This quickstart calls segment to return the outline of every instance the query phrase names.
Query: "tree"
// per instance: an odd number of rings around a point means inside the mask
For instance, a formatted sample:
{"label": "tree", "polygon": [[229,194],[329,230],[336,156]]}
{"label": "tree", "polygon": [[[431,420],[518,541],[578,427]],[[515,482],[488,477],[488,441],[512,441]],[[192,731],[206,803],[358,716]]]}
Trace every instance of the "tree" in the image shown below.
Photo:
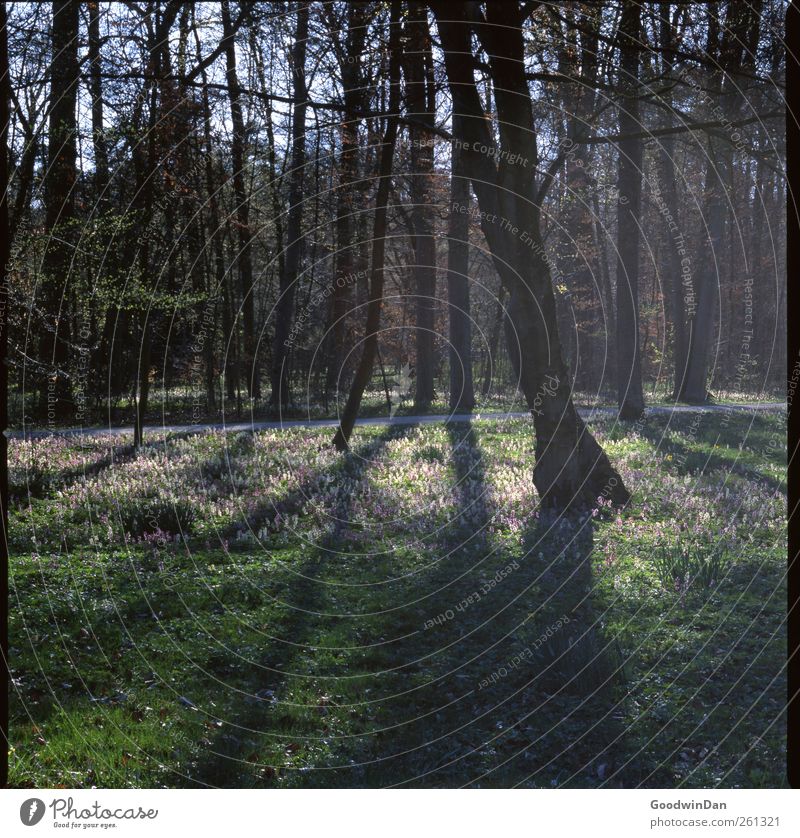
{"label": "tree", "polygon": [[[533,478],[543,506],[559,508],[594,503],[600,494],[622,504],[630,498],[621,478],[574,408],[559,340],[550,272],[539,227],[542,197],[535,182],[538,154],[531,97],[525,73],[522,26],[527,11],[517,3],[487,4],[485,19],[476,2],[457,5],[436,1],[433,6],[442,45],[454,112],[459,115],[466,163],[481,210],[481,225],[500,276],[510,295],[508,336],[509,352],[516,362],[520,385],[534,420],[536,435],[536,461]],[[496,128],[500,143],[493,141],[474,79],[475,59],[470,45],[473,32],[489,58],[488,73],[492,83],[497,113]],[[480,149],[499,149],[494,155],[482,153]]]}
{"label": "tree", "polygon": [[[9,281],[11,246],[11,230],[9,208],[9,140],[11,92],[6,8],[4,1],[0,6],[0,187],[0,268],[2,274],[0,278],[0,392],[8,393],[8,368],[7,361],[9,341],[8,326]],[[9,488],[8,483],[8,438],[5,433],[8,426],[8,399],[3,399],[0,408],[0,524],[5,540],[8,533]],[[9,563],[5,553],[0,566],[0,620],[4,626],[8,626],[10,593],[9,588]],[[9,661],[8,632],[4,632],[0,642],[0,654],[5,662]],[[0,783],[5,787],[8,781],[8,759],[0,770]],[[4,731],[9,731],[9,719],[7,709],[0,720]],[[8,689],[8,675],[4,681]],[[3,546],[7,550],[7,540]]]}
{"label": "tree", "polygon": [[[450,352],[449,357],[449,405],[451,410],[471,410],[475,405],[472,363],[472,345],[470,305],[469,248],[469,211],[470,194],[469,179],[464,170],[461,151],[457,142],[453,142],[451,154],[451,183],[449,217],[447,279]],[[454,128],[454,135],[460,135],[456,117]]]}
{"label": "tree", "polygon": [[[347,22],[343,48],[337,43],[342,84],[343,107],[339,127],[340,147],[336,196],[336,247],[334,273],[328,329],[325,394],[326,398],[343,372],[341,367],[345,354],[346,321],[352,283],[356,273],[355,266],[355,214],[357,209],[359,153],[358,134],[361,121],[358,113],[364,109],[365,100],[364,81],[361,66],[367,33],[368,22],[373,12],[370,3],[347,3],[346,8]],[[329,24],[334,38],[336,25],[332,5],[324,7],[330,17]]]}
{"label": "tree", "polygon": [[[669,299],[669,313],[672,325],[672,343],[674,362],[673,390],[672,395],[675,400],[682,398],[685,384],[687,356],[686,313],[682,283],[680,259],[675,242],[675,233],[667,228],[665,252],[663,269],[667,275],[667,284]],[[668,212],[676,217],[678,212],[678,199],[675,172],[675,138],[671,135],[666,135],[659,141],[657,155],[657,169],[661,195]],[[673,50],[675,35],[671,16],[671,3],[662,1],[658,6],[662,72],[665,76],[673,70],[674,62]],[[668,107],[672,104],[671,88],[663,94]],[[661,120],[664,127],[670,124],[669,114],[666,110]]]}
{"label": "tree", "polygon": [[602,9],[582,4],[579,15],[571,5],[564,9],[564,19],[560,28],[559,71],[564,78],[575,79],[575,83],[559,83],[561,106],[566,118],[566,135],[575,153],[568,155],[565,161],[563,200],[563,210],[560,217],[559,292],[556,300],[564,299],[562,322],[569,331],[563,334],[567,356],[572,362],[572,370],[576,388],[590,392],[600,381],[604,348],[600,340],[602,328],[597,279],[599,261],[594,241],[593,216],[590,196],[598,189],[591,172],[595,169],[591,146],[580,147],[581,140],[590,132],[597,97],[598,43]]}
{"label": "tree", "polygon": [[397,136],[400,103],[399,99],[400,55],[401,50],[399,28],[400,0],[392,0],[390,11],[389,32],[389,96],[384,134],[382,139],[373,225],[369,294],[364,341],[360,359],[333,443],[338,450],[347,450],[364,391],[372,375],[378,347],[378,340],[384,291],[384,276],[387,222],[387,208],[391,183],[392,164]]}
{"label": "tree", "polygon": [[67,314],[70,270],[73,254],[77,142],[76,103],[79,82],[78,43],[79,2],[75,0],[53,0],[53,9],[49,123],[48,166],[45,182],[45,226],[49,237],[43,260],[41,309],[42,315],[40,358],[46,369],[40,388],[40,413],[50,421],[63,419],[72,411],[69,366],[70,323]]}
{"label": "tree", "polygon": [[[170,122],[160,122],[159,117],[164,98],[168,103],[171,84],[168,34],[182,4],[176,0],[171,0],[161,14],[156,15],[155,24],[148,18],[148,84],[144,90],[149,91],[146,154],[138,153],[138,170],[137,207],[141,212],[144,235],[139,238],[139,272],[141,277],[148,277],[155,273],[151,264],[153,245],[149,231],[155,212],[156,192],[163,187],[157,182],[159,154],[162,144],[168,135]],[[140,343],[137,370],[134,429],[134,447],[142,445],[150,392],[153,337],[153,322],[159,314],[152,296],[149,301],[143,301],[140,316]],[[163,107],[164,113],[170,113],[169,107]],[[155,295],[157,288],[151,288],[151,294]],[[168,216],[167,225],[172,223]],[[147,94],[143,91],[143,100]]]}
{"label": "tree", "polygon": [[[729,139],[708,133],[703,194],[703,221],[706,231],[706,244],[697,274],[697,287],[694,295],[696,303],[689,312],[688,358],[683,399],[689,403],[700,404],[707,402],[711,350],[721,324],[716,321],[719,301],[720,270],[728,212],[732,195],[733,147]],[[711,0],[707,3],[708,14],[707,54],[716,66],[710,78],[711,99],[729,120],[734,116],[736,104],[741,101],[737,93],[738,84],[734,77],[748,51],[747,44],[753,44],[753,30],[757,32],[759,4],[728,2],[726,8],[726,15],[723,23],[718,2]]]}
{"label": "tree", "polygon": [[306,129],[305,124],[308,94],[306,87],[306,72],[305,68],[309,21],[309,2],[300,2],[295,5],[296,25],[292,56],[293,98],[292,147],[289,177],[289,203],[285,268],[280,278],[279,296],[275,311],[276,328],[274,337],[271,394],[271,403],[276,410],[285,407],[290,402],[290,389],[287,365],[288,357],[288,343],[294,308],[294,302],[304,246],[304,236],[302,228],[304,170],[306,163]]}
{"label": "tree", "polygon": [[620,133],[618,167],[617,282],[617,382],[620,419],[635,420],[643,415],[644,409],[639,332],[639,264],[641,197],[641,180],[643,153],[642,138],[638,136],[641,126],[639,106],[639,52],[641,48],[641,9],[638,0],[625,0],[619,28],[620,62],[618,86],[622,95],[619,110]]}
{"label": "tree", "polygon": [[245,187],[245,144],[246,140],[241,90],[237,73],[234,33],[228,0],[223,0],[221,5],[226,61],[226,77],[231,110],[232,134],[231,148],[238,243],[237,261],[243,320],[245,376],[248,394],[254,399],[261,398],[260,373],[255,351],[255,315],[252,261],[252,241],[253,235],[250,224],[250,199]]}
{"label": "tree", "polygon": [[433,76],[433,63],[426,5],[420,2],[410,2],[405,30],[406,42],[404,61],[406,81],[406,111],[411,123],[409,130],[411,145],[411,219],[414,236],[414,275],[416,314],[415,342],[416,350],[415,408],[425,410],[434,399],[434,369],[436,285],[436,251],[434,235],[434,221],[433,132],[435,109],[435,88]]}

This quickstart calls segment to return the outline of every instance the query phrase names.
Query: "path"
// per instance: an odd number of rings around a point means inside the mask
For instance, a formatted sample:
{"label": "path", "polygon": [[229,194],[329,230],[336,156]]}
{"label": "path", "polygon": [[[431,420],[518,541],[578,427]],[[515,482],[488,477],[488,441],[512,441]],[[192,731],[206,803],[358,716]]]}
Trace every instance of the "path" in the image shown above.
{"label": "path", "polygon": [[[300,427],[338,427],[338,419],[300,419],[298,420],[236,422],[230,423],[206,423],[146,426],[145,433],[164,432],[183,434],[216,430],[231,432],[270,430]],[[529,411],[511,412],[488,412],[380,417],[359,418],[355,425],[374,426],[425,424],[441,422],[464,422],[480,420],[503,420],[529,417]],[[655,416],[686,413],[715,413],[786,410],[788,404],[780,402],[759,402],[748,404],[714,405],[698,406],[688,405],[654,406],[646,409],[646,416]],[[46,436],[54,433],[65,436],[84,435],[106,435],[132,433],[131,426],[115,427],[69,428],[54,431],[44,430],[5,431],[7,438],[32,438]],[[618,412],[616,407],[577,408],[582,418],[590,420],[598,416],[613,416]]]}

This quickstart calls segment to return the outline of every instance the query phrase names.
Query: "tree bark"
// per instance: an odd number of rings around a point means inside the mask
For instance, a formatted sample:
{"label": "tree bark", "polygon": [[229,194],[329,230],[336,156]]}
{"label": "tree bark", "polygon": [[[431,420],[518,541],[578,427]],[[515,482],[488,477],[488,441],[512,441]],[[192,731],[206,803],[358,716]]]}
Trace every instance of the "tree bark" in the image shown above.
{"label": "tree bark", "polygon": [[377,351],[384,283],[385,242],[387,229],[387,209],[391,183],[391,175],[399,116],[400,36],[399,30],[400,0],[392,0],[390,13],[389,58],[389,84],[390,90],[385,129],[382,141],[372,239],[372,256],[366,324],[362,353],[342,416],[340,424],[333,439],[333,445],[340,451],[347,449],[365,389],[371,378]]}
{"label": "tree bark", "polygon": [[[482,227],[501,278],[510,293],[511,357],[518,356],[520,385],[533,416],[536,433],[536,461],[533,478],[543,506],[561,509],[592,504],[601,494],[616,503],[625,503],[630,498],[621,478],[579,416],[573,404],[557,330],[554,298],[549,269],[540,229],[540,211],[534,174],[539,164],[532,105],[524,68],[523,11],[517,3],[487,4],[487,22],[478,15],[476,5],[433,2],[432,7],[436,16],[453,104],[462,126],[465,160],[480,207]],[[474,30],[490,59],[490,71],[496,104],[500,154],[481,153],[480,148],[496,148],[474,80],[471,35]]]}
{"label": "tree bark", "polygon": [[307,95],[305,66],[309,23],[309,2],[298,2],[295,7],[296,21],[295,37],[292,51],[293,95],[292,148],[291,159],[285,271],[280,277],[278,301],[275,308],[276,325],[275,329],[271,389],[271,405],[279,410],[289,404],[290,394],[287,364],[289,348],[289,338],[294,309],[294,300],[304,244],[302,228],[304,167],[306,162],[306,149],[305,124],[308,94]]}
{"label": "tree bark", "polygon": [[356,187],[358,175],[358,131],[361,120],[355,115],[363,106],[362,76],[360,67],[367,31],[370,10],[367,4],[348,4],[346,44],[340,67],[342,78],[344,108],[339,129],[341,147],[339,159],[336,199],[336,249],[327,346],[325,391],[327,396],[333,389],[337,379],[342,380],[341,365],[345,356],[346,321],[355,275],[355,213],[358,205]]}
{"label": "tree bark", "polygon": [[[617,379],[619,415],[622,420],[635,421],[641,417],[644,411],[639,330],[639,267],[641,196],[641,178],[643,155],[642,139],[635,137],[619,141],[618,181],[617,278]],[[639,0],[625,0],[619,30],[620,49],[619,90],[622,95],[619,108],[619,125],[621,135],[635,134],[641,127],[639,107],[639,58],[641,23]]]}
{"label": "tree bark", "polygon": [[221,5],[226,61],[226,78],[230,103],[232,126],[233,130],[231,148],[238,242],[237,261],[242,310],[245,374],[248,394],[254,399],[261,399],[260,373],[255,351],[255,317],[252,260],[252,242],[253,236],[250,224],[250,200],[245,187],[245,131],[241,90],[237,73],[234,33],[230,15],[230,2],[223,0]]}
{"label": "tree bark", "polygon": [[66,418],[72,412],[71,389],[68,367],[70,332],[66,306],[73,249],[74,232],[71,227],[75,217],[75,195],[77,143],[76,106],[79,81],[78,38],[79,2],[75,0],[53,0],[52,52],[48,144],[48,167],[44,185],[45,201],[45,225],[48,237],[43,263],[41,306],[44,320],[41,331],[40,360],[46,370],[40,392],[40,411],[49,423]]}
{"label": "tree bark", "polygon": [[411,216],[414,233],[414,269],[416,321],[415,338],[416,352],[415,409],[424,410],[434,401],[436,274],[436,253],[434,230],[433,135],[435,108],[435,94],[430,37],[427,18],[427,9],[424,3],[410,2],[406,29],[407,52],[404,58],[406,82],[406,101],[407,115],[413,122],[409,129],[411,144]]}
{"label": "tree bark", "polygon": [[[449,353],[449,366],[450,380],[449,405],[451,410],[471,410],[475,405],[472,363],[472,344],[470,307],[469,250],[469,222],[470,194],[469,181],[461,161],[461,153],[457,143],[453,143],[451,155],[451,180],[447,276],[450,348]],[[455,134],[461,133],[456,129]]]}

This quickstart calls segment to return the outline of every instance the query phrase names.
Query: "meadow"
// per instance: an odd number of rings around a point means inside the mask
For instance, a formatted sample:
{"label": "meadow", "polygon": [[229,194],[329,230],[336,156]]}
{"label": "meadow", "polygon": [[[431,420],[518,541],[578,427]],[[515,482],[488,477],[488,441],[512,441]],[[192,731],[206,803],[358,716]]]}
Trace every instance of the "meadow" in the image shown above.
{"label": "meadow", "polygon": [[602,417],[590,425],[634,495],[629,507],[619,512],[599,499],[594,509],[561,517],[540,511],[531,479],[533,434],[527,419],[356,428],[349,453],[334,452],[327,428],[234,433],[152,434],[137,452],[126,434],[10,441],[10,546],[11,784],[24,787],[360,787],[395,786],[436,787],[740,787],[785,785],[786,551],[785,414],[742,413],[653,415],[633,426]]}

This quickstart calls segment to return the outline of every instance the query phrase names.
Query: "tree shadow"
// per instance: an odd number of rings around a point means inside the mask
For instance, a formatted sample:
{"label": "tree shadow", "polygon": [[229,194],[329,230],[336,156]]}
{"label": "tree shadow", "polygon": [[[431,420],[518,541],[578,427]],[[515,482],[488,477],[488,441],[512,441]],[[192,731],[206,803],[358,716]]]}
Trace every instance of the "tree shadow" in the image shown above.
{"label": "tree shadow", "polygon": [[[477,433],[471,424],[458,422],[447,425],[459,508],[441,545],[435,572],[417,579],[418,597],[426,600],[419,630],[396,647],[397,671],[383,673],[381,686],[386,698],[379,705],[373,733],[338,751],[342,769],[355,761],[359,768],[336,778],[342,785],[426,787],[597,786],[611,782],[624,733],[619,721],[624,693],[624,663],[617,642],[606,635],[592,580],[593,518],[589,512],[539,516],[515,544],[498,538],[492,527],[492,501]],[[626,777],[617,776],[611,784],[624,785]],[[319,784],[310,777],[306,785]]]}
{"label": "tree shadow", "polygon": [[[721,470],[734,474],[747,480],[765,485],[774,492],[786,492],[786,483],[738,461],[736,457],[724,454],[690,449],[674,435],[687,432],[670,417],[663,419],[659,417],[652,417],[639,425],[638,430],[645,439],[652,443],[656,450],[666,455],[671,455],[670,465],[681,475],[705,474],[715,470]],[[738,445],[742,443],[742,437],[726,438],[729,432],[736,433],[731,429],[716,422],[711,430],[701,428],[700,423],[704,418],[702,414],[697,414],[698,425],[689,427],[689,434],[703,440],[715,442],[718,437],[726,445]],[[753,425],[763,424],[766,431],[770,430],[763,417],[755,416],[753,420]],[[765,433],[760,427],[757,433]]]}
{"label": "tree shadow", "polygon": [[[254,770],[255,757],[247,758],[251,751],[256,755],[260,738],[272,735],[285,740],[291,723],[289,707],[284,715],[280,693],[289,680],[297,675],[304,677],[302,656],[318,651],[309,641],[314,640],[316,624],[332,615],[322,613],[329,597],[324,577],[328,563],[336,560],[349,527],[349,518],[355,499],[354,492],[338,496],[328,511],[330,523],[325,534],[305,561],[290,569],[291,576],[279,603],[286,616],[281,619],[279,630],[282,639],[276,636],[243,682],[232,687],[239,694],[222,727],[204,749],[200,759],[182,767],[179,772],[189,779],[189,785],[208,787],[233,787],[250,786],[275,777],[272,766],[264,766],[260,781]],[[387,443],[413,431],[416,425],[389,426],[378,436],[358,448],[343,453],[336,477],[355,486]],[[287,515],[298,507],[299,502],[317,488],[318,475],[312,475],[301,485],[273,503],[274,509]]]}

